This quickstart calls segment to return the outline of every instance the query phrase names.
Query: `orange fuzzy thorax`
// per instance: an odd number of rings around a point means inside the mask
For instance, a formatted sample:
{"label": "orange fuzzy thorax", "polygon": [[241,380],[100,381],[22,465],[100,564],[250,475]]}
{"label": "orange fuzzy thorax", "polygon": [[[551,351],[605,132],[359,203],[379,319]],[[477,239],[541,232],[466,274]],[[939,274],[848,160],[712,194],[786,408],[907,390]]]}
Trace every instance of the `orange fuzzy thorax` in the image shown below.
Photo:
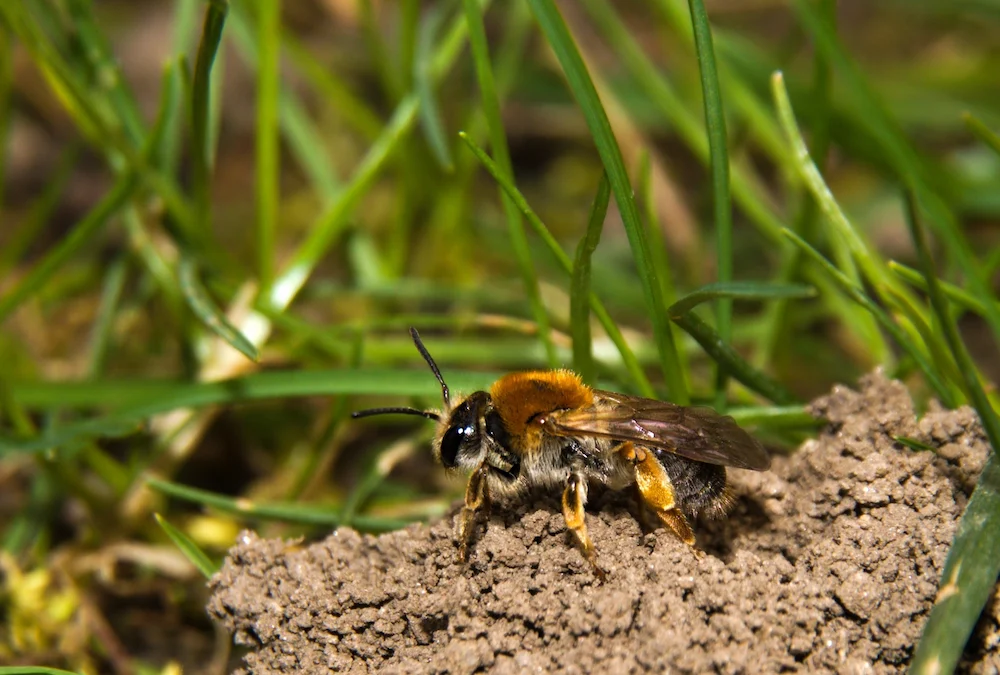
{"label": "orange fuzzy thorax", "polygon": [[516,438],[528,432],[529,421],[538,416],[562,409],[573,409],[589,406],[593,403],[593,391],[582,383],[580,376],[570,370],[553,370],[549,371],[533,371],[508,374],[495,382],[490,389],[490,394],[495,407],[510,434]]}

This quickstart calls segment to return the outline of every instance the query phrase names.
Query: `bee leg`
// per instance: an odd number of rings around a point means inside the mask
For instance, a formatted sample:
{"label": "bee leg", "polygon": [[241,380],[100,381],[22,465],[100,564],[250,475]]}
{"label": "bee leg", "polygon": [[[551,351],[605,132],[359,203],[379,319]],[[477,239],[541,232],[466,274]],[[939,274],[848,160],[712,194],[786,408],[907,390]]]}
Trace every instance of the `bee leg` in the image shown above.
{"label": "bee leg", "polygon": [[489,496],[486,478],[489,466],[484,463],[470,476],[465,495],[465,502],[461,513],[458,531],[459,548],[458,557],[461,562],[466,562],[468,558],[469,546],[473,533],[476,514],[482,509],[489,509]]}
{"label": "bee leg", "polygon": [[597,577],[602,582],[606,580],[606,573],[598,566],[595,548],[588,534],[585,519],[584,505],[586,501],[587,491],[587,485],[585,477],[578,473],[571,473],[567,481],[562,500],[563,513],[567,527],[575,536],[587,561],[591,564]]}
{"label": "bee leg", "polygon": [[668,475],[662,465],[651,452],[642,448],[637,448],[631,443],[625,443],[617,451],[625,459],[632,462],[635,467],[636,484],[643,502],[652,509],[662,523],[668,527],[679,539],[690,546],[695,547],[695,537],[683,513],[677,508],[674,490]]}

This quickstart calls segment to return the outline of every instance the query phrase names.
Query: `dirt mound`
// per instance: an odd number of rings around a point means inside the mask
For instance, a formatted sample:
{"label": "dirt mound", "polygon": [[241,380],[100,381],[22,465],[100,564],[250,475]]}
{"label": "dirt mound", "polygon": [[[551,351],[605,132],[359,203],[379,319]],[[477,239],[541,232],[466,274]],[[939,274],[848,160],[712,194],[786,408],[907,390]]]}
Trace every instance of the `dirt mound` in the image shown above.
{"label": "dirt mound", "polygon": [[[573,544],[555,500],[495,509],[487,531],[477,540],[469,566],[457,564],[452,517],[374,538],[342,528],[323,541],[303,548],[245,533],[212,583],[211,613],[249,647],[247,670],[256,673],[317,672],[495,673],[790,672],[878,673],[903,671],[929,610],[949,543],[988,448],[974,411],[932,411],[917,422],[905,387],[876,373],[862,380],[860,393],[839,387],[813,405],[831,424],[790,458],[776,458],[771,473],[730,472],[738,502],[727,520],[699,524],[699,545],[709,554],[699,558],[664,530],[644,534],[631,514],[633,505],[619,495],[597,496],[587,522],[609,582],[599,584]],[[993,602],[981,620],[962,668],[975,673],[996,672],[1000,664],[1000,602]],[[913,451],[892,440],[900,434],[939,448],[938,453]]]}

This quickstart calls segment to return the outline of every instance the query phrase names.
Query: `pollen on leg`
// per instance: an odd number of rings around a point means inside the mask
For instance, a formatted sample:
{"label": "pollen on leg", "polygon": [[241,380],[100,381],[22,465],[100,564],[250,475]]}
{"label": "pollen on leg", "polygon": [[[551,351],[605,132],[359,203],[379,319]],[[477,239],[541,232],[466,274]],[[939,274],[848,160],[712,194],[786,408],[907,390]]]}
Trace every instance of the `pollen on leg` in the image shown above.
{"label": "pollen on leg", "polygon": [[[677,508],[675,491],[669,477],[663,466],[652,453],[640,448],[633,450],[624,446],[619,450],[624,456],[627,451],[636,455],[635,470],[635,481],[643,502],[653,510],[662,523],[676,535],[683,542],[693,547],[695,542],[695,537],[683,513]],[[641,452],[642,458],[637,458]]]}

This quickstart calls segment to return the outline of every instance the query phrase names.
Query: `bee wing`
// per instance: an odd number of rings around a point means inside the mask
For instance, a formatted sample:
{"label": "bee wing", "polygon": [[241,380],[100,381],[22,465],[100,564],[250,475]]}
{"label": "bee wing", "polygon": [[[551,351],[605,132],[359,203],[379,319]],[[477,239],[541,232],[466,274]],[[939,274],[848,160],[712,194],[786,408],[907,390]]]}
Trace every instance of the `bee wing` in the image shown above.
{"label": "bee wing", "polygon": [[545,430],[560,436],[593,435],[661,449],[692,460],[712,464],[755,470],[767,470],[770,466],[770,457],[760,443],[738,425],[732,417],[721,415],[710,408],[680,406],[665,402],[596,390],[594,408],[557,411],[547,415],[543,423]]}

